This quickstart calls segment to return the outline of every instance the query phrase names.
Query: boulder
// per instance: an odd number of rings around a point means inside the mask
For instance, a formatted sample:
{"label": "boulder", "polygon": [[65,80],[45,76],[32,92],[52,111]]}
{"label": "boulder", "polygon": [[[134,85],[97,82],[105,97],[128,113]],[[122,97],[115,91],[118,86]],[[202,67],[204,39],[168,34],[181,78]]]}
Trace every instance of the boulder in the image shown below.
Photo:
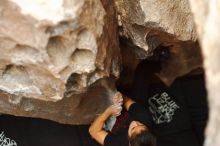
{"label": "boulder", "polygon": [[1,92],[0,101],[0,111],[1,113],[50,119],[58,122],[72,124],[83,124],[90,123],[93,118],[111,103],[111,97],[115,91],[114,82],[119,75],[120,59],[120,55],[118,43],[118,39],[116,13],[112,1],[107,2],[103,0],[46,0],[34,0],[30,1],[26,0],[0,0],[0,88]]}

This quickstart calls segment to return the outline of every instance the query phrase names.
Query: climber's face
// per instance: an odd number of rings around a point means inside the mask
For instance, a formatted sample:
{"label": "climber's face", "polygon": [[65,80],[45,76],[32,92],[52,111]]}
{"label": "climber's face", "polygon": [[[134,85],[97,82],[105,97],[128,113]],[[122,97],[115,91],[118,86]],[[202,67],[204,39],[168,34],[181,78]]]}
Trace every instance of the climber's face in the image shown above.
{"label": "climber's face", "polygon": [[128,132],[128,136],[131,137],[133,135],[135,135],[141,132],[142,131],[148,130],[148,128],[143,124],[137,121],[132,121],[129,126]]}

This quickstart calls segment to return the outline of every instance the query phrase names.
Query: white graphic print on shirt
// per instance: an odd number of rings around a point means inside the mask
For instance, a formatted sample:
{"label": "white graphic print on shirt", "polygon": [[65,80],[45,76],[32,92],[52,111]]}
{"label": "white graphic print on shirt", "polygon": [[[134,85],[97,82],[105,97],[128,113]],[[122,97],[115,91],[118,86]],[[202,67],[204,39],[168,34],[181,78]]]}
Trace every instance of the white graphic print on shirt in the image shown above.
{"label": "white graphic print on shirt", "polygon": [[0,146],[17,146],[17,143],[13,140],[5,136],[4,132],[3,130],[0,134]]}
{"label": "white graphic print on shirt", "polygon": [[164,92],[160,94],[156,94],[148,99],[149,107],[149,109],[152,114],[153,119],[156,124],[161,124],[167,122],[165,123],[170,123],[172,120],[176,110],[180,108],[171,98],[166,92]]}

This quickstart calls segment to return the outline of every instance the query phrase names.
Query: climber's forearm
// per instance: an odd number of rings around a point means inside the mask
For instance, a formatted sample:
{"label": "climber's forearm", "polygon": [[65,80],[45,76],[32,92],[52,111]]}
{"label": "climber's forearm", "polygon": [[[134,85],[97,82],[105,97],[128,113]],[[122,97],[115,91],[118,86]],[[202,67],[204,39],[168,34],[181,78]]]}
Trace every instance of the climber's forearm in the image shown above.
{"label": "climber's forearm", "polygon": [[95,120],[91,125],[89,129],[89,132],[92,137],[98,142],[102,145],[104,145],[104,140],[108,133],[107,131],[103,130],[103,125],[104,127],[105,122],[111,114],[106,110],[105,112],[104,112],[95,119]]}

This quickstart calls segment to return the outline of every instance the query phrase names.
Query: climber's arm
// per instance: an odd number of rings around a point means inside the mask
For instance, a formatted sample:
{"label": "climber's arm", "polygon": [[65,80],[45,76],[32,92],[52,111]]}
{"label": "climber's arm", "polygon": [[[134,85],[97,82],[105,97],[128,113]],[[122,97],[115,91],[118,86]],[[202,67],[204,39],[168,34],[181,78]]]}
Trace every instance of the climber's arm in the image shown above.
{"label": "climber's arm", "polygon": [[119,115],[121,111],[121,107],[116,105],[111,105],[113,106],[108,107],[102,114],[97,117],[91,125],[89,129],[89,132],[92,137],[99,143],[102,145],[104,145],[104,141],[106,137],[108,134],[108,132],[103,129],[103,127],[105,123],[106,120],[111,116],[115,116]]}

